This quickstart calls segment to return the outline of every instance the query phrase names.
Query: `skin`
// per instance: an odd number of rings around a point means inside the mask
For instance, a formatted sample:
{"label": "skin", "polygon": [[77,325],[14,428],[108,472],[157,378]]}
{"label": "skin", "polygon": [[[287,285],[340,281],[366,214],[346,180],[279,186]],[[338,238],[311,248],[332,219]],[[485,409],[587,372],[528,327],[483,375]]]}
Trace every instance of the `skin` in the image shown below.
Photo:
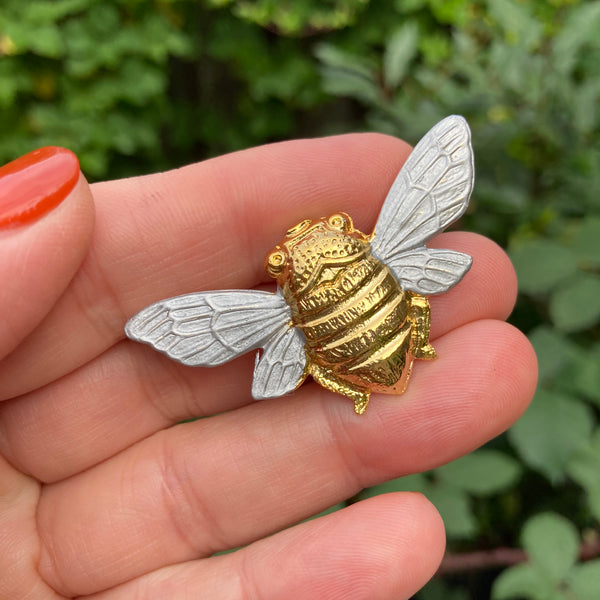
{"label": "skin", "polygon": [[[430,469],[469,452],[509,427],[525,409],[536,386],[536,358],[525,336],[503,321],[513,308],[517,280],[507,257],[497,245],[475,233],[443,233],[430,244],[470,253],[475,262],[463,282],[445,295],[431,298],[432,340],[440,358],[416,363],[407,393],[399,397],[373,394],[367,414],[355,416],[350,401],[308,382],[290,397],[253,403],[250,396],[252,355],[210,370],[180,366],[149,348],[124,339],[124,321],[145,306],[161,298],[199,290],[260,287],[270,279],[263,270],[264,257],[291,224],[343,210],[351,215],[358,230],[371,231],[385,195],[410,150],[400,139],[364,134],[283,143],[244,151],[166,173],[87,186],[83,176],[69,197],[39,222],[0,233],[0,281],[8,282],[0,297],[0,311],[11,318],[0,321],[0,487],[0,598],[47,599],[81,597],[108,600],[139,598],[276,599],[408,599],[435,573],[444,552],[444,527],[434,507],[419,494],[395,493],[369,499],[330,515],[295,526],[297,522],[357,493],[360,489],[402,475]],[[213,557],[215,552],[246,545],[239,552]],[[176,424],[199,415],[211,418]]]}

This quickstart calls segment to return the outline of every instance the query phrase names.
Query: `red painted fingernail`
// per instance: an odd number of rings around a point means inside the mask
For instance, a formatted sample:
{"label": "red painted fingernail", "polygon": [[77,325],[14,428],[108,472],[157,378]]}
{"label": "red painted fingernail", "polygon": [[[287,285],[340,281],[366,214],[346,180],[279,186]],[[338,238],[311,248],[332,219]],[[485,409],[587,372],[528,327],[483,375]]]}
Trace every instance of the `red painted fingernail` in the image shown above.
{"label": "red painted fingernail", "polygon": [[0,228],[8,228],[23,225],[40,218],[61,203],[72,190],[78,180],[80,168],[77,158],[71,151],[58,147],[45,147],[29,153],[7,164],[0,168]]}

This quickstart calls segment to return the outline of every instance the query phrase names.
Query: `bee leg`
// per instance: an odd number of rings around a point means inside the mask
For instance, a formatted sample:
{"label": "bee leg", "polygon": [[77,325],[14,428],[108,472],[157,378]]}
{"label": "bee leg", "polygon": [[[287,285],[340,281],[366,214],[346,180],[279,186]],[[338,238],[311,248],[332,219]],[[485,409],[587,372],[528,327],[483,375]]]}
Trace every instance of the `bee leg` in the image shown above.
{"label": "bee leg", "polygon": [[436,351],[429,342],[430,328],[430,308],[429,303],[426,297],[415,294],[411,296],[410,302],[409,317],[412,323],[411,331],[412,353],[415,358],[432,360],[436,358]]}
{"label": "bee leg", "polygon": [[361,415],[366,411],[370,396],[369,389],[352,386],[336,377],[327,369],[315,364],[311,364],[309,368],[309,372],[314,379],[323,387],[329,390],[347,397],[354,401],[354,410],[356,414]]}
{"label": "bee leg", "polygon": [[356,393],[354,399],[353,397],[354,403],[354,410],[356,414],[361,415],[366,411],[369,401],[370,397],[370,393],[368,391],[363,393],[359,392]]}

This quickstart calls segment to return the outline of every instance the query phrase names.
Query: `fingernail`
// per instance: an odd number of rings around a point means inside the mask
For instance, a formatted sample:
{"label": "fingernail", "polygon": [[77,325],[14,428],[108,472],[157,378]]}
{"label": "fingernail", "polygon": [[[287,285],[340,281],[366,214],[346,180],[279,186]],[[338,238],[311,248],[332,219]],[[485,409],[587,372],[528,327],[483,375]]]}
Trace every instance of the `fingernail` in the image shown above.
{"label": "fingernail", "polygon": [[0,168],[0,228],[10,228],[27,224],[40,218],[61,203],[73,189],[79,178],[79,164],[76,156],[69,150],[58,147],[46,147],[33,151],[7,164]]}

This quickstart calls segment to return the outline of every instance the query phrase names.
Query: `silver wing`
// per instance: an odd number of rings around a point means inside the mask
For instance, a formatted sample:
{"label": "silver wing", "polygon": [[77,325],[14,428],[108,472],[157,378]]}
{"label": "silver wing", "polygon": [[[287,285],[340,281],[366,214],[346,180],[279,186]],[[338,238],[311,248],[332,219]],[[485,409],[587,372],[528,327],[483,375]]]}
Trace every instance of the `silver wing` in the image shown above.
{"label": "silver wing", "polygon": [[469,269],[472,263],[472,259],[469,255],[451,250],[431,249],[423,246],[397,255],[386,263],[397,279],[403,289],[426,295],[433,295],[438,294],[449,289],[458,283]]}
{"label": "silver wing", "polygon": [[[228,290],[194,293],[163,300],[145,308],[127,322],[125,332],[129,338],[149,344],[169,357],[186,365],[212,367],[226,362],[251,350],[283,343],[289,338],[296,344],[296,328],[291,326],[291,310],[279,292],[275,294],[251,290]],[[305,358],[302,353],[302,364],[298,359],[298,353],[288,352],[281,359],[282,363],[280,371],[264,369],[254,373],[261,379],[254,382],[258,390],[277,390],[279,396],[296,388],[304,377]],[[266,349],[263,358],[268,354]]]}
{"label": "silver wing", "polygon": [[[287,327],[279,330],[266,344],[262,356],[257,353],[252,388],[252,395],[256,400],[276,397],[286,394],[300,385],[306,377],[305,368],[306,364],[305,345],[305,338],[302,332],[294,327]],[[294,387],[290,389],[291,382],[295,382]]]}
{"label": "silver wing", "polygon": [[474,181],[474,167],[469,128],[463,116],[452,115],[439,122],[421,139],[412,152],[394,182],[387,196],[377,222],[371,244],[372,254],[389,267],[405,289],[428,295],[442,293],[460,281],[471,265],[471,256],[454,251],[429,249],[424,246],[425,242],[460,217],[467,208]]}

